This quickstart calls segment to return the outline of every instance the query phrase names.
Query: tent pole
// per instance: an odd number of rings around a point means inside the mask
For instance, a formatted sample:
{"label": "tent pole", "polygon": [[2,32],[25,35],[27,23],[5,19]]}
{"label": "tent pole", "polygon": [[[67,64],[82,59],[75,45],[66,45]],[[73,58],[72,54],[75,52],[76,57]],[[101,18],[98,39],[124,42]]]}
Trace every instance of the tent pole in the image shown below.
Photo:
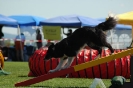
{"label": "tent pole", "polygon": [[21,32],[20,27],[18,24],[18,34],[20,38],[20,48],[21,54],[20,54],[23,61],[24,61],[23,54],[23,50],[22,45],[21,41],[22,43],[20,32]]}
{"label": "tent pole", "polygon": [[133,23],[132,25],[132,38],[131,45],[129,46],[133,47]]}

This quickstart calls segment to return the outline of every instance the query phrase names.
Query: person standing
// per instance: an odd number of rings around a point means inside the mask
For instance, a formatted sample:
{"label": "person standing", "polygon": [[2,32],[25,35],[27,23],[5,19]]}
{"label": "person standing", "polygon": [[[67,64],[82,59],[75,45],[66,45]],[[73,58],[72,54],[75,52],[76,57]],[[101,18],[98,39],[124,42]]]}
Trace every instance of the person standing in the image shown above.
{"label": "person standing", "polygon": [[4,40],[3,42],[4,33],[2,31],[3,25],[0,25],[0,46],[4,46]]}
{"label": "person standing", "polygon": [[17,61],[23,61],[24,60],[23,56],[23,52],[24,48],[25,37],[23,33],[21,33],[21,34],[16,36],[15,40],[15,44],[16,54]]}
{"label": "person standing", "polygon": [[42,43],[42,36],[39,29],[37,29],[36,32],[36,37],[37,43],[36,41],[37,47],[39,50],[41,48],[43,44]]}

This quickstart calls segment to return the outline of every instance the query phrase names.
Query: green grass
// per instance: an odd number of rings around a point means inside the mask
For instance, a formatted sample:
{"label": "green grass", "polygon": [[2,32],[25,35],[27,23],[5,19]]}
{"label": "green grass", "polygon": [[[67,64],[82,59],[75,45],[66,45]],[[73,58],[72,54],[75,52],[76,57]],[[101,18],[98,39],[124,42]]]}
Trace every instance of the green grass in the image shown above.
{"label": "green grass", "polygon": [[[11,72],[11,74],[7,75],[0,75],[0,88],[15,88],[14,85],[15,83],[23,81],[31,78],[32,77],[27,77],[27,76],[29,72],[28,62],[5,62],[4,69],[4,71],[9,72]],[[93,81],[93,79],[91,79],[85,78],[87,79],[81,78],[54,78],[52,79],[38,83],[34,84],[35,85],[31,85],[28,87],[22,87],[25,88],[31,88],[36,87],[43,88],[41,87],[45,88],[49,88],[50,86],[50,88],[55,87],[62,88],[66,87],[70,88],[70,87],[74,88],[81,87],[86,87],[86,88],[90,86]],[[102,79],[107,88],[110,86],[110,79]]]}

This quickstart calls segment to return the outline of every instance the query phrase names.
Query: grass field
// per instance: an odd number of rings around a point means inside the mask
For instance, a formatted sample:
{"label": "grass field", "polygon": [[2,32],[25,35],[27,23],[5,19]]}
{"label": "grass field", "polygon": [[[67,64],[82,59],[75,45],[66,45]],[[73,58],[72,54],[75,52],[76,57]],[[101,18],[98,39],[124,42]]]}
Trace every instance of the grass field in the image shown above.
{"label": "grass field", "polygon": [[[28,62],[5,62],[4,69],[4,71],[9,72],[11,72],[11,74],[7,75],[0,75],[0,88],[15,88],[14,84],[18,82],[20,82],[31,78],[27,76],[27,75],[29,71]],[[81,78],[55,78],[42,82],[32,85],[31,85],[27,87],[22,87],[25,88],[31,88],[35,87],[44,88],[53,88],[51,87],[58,88],[65,88],[63,87],[71,88],[75,88],[82,87],[89,88],[89,87],[93,81],[93,79],[91,79],[85,78],[87,79]],[[110,84],[110,79],[102,79],[107,88],[109,87],[111,83]],[[99,88],[98,86],[97,88]]]}

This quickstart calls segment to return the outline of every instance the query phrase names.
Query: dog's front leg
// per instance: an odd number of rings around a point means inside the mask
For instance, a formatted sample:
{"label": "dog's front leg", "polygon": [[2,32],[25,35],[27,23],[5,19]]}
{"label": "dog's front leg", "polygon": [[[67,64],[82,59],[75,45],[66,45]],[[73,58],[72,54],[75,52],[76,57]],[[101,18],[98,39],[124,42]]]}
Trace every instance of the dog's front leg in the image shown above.
{"label": "dog's front leg", "polygon": [[99,54],[93,59],[95,60],[100,58],[101,56],[101,54]]}
{"label": "dog's front leg", "polygon": [[62,67],[64,67],[68,60],[69,59],[65,59],[64,61],[64,58],[60,58],[60,61],[58,65],[55,69],[49,71],[49,73],[55,72],[61,70]]}
{"label": "dog's front leg", "polygon": [[60,69],[65,66],[68,61],[68,59],[64,59],[63,62],[63,63]]}
{"label": "dog's front leg", "polygon": [[68,61],[67,64],[63,67],[60,69],[65,69],[71,66],[72,63],[74,59],[74,57],[68,57]]}

